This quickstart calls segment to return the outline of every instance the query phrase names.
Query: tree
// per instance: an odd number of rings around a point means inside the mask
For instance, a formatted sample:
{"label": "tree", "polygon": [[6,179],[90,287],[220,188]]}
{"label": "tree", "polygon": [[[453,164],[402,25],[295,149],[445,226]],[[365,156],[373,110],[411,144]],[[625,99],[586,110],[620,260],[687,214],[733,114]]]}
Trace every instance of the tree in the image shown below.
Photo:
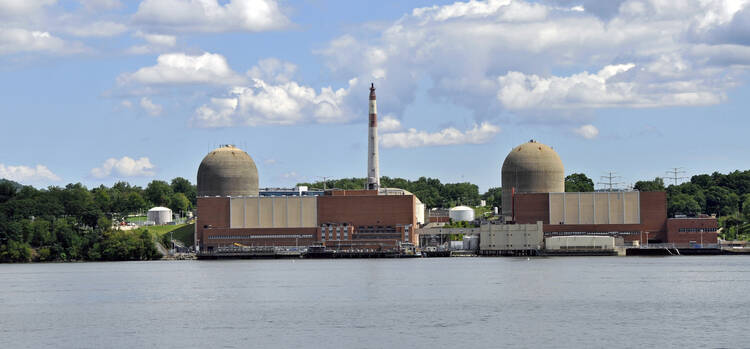
{"label": "tree", "polygon": [[144,192],[146,200],[150,201],[153,205],[160,206],[167,206],[170,198],[173,192],[171,186],[167,182],[158,180],[154,180],[149,183]]}
{"label": "tree", "polygon": [[183,193],[191,203],[191,207],[196,204],[197,190],[196,186],[192,185],[190,181],[182,177],[177,177],[172,180],[170,185],[174,193]]}
{"label": "tree", "polygon": [[665,191],[665,187],[663,179],[657,176],[654,180],[650,181],[637,181],[634,186],[634,189],[640,191],[644,192]]}
{"label": "tree", "polygon": [[669,200],[668,205],[668,215],[673,217],[678,214],[682,214],[692,216],[696,215],[700,213],[701,207],[690,195],[682,193],[678,193]]}
{"label": "tree", "polygon": [[490,207],[501,207],[502,201],[502,188],[498,187],[489,188],[487,192],[482,195],[482,199],[484,199]]}
{"label": "tree", "polygon": [[174,194],[170,197],[169,207],[173,212],[177,213],[182,211],[183,212],[188,210],[190,206],[190,203],[184,193],[179,192]]}
{"label": "tree", "polygon": [[134,213],[148,208],[146,202],[140,194],[136,192],[130,192],[127,196],[126,202],[127,202],[126,208],[128,213]]}
{"label": "tree", "polygon": [[706,191],[706,197],[707,213],[715,213],[718,215],[729,215],[738,211],[739,197],[737,194],[723,187],[713,186]]}
{"label": "tree", "polygon": [[8,180],[0,180],[0,203],[3,203],[11,199],[17,193],[18,189],[18,184],[14,182]]}
{"label": "tree", "polygon": [[565,177],[565,192],[590,192],[594,191],[594,184],[592,180],[582,173],[574,173]]}

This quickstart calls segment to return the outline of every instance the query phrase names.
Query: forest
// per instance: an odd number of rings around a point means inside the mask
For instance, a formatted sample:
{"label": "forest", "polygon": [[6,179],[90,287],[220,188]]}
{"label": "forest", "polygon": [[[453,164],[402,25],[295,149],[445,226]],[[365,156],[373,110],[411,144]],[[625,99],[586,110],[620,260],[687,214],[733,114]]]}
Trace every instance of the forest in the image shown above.
{"label": "forest", "polygon": [[55,261],[145,260],[162,257],[154,247],[155,235],[142,230],[136,232],[112,230],[113,223],[131,214],[142,213],[154,206],[168,206],[175,212],[187,212],[195,206],[196,188],[188,180],[178,177],[169,182],[154,180],[145,188],[122,182],[115,183],[112,187],[101,186],[90,189],[79,183],[61,187],[53,186],[43,190],[6,180],[0,180],[0,262]]}

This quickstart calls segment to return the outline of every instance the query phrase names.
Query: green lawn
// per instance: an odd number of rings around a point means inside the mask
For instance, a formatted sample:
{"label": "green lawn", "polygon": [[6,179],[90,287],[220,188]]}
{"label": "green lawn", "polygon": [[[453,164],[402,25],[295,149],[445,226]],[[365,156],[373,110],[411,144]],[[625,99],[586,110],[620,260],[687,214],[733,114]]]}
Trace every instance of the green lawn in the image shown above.
{"label": "green lawn", "polygon": [[195,223],[189,224],[180,225],[177,229],[173,231],[173,238],[182,242],[187,246],[193,245],[194,239]]}
{"label": "green lawn", "polygon": [[131,223],[142,223],[146,221],[147,220],[147,216],[134,216],[132,217],[127,217],[125,218],[126,222]]}

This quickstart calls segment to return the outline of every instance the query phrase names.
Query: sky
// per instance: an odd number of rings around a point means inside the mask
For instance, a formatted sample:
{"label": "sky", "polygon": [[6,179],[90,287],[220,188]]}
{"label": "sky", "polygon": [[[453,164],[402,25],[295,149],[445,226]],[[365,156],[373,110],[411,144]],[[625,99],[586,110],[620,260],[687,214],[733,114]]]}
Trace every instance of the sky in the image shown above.
{"label": "sky", "polygon": [[143,186],[154,179],[169,180],[180,175],[194,182],[200,161],[213,147],[232,143],[249,153],[258,166],[261,187],[282,187],[329,178],[366,177],[368,87],[374,82],[378,98],[381,175],[415,180],[423,175],[447,182],[472,182],[482,191],[499,186],[502,161],[512,148],[533,138],[556,149],[568,173],[585,173],[596,182],[611,171],[624,188],[637,181],[667,176],[668,169],[681,168],[679,176],[750,169],[748,107],[750,103],[750,1],[578,0],[401,1],[275,0],[0,0],[0,177],[39,187],[80,182],[90,187],[124,181]]}

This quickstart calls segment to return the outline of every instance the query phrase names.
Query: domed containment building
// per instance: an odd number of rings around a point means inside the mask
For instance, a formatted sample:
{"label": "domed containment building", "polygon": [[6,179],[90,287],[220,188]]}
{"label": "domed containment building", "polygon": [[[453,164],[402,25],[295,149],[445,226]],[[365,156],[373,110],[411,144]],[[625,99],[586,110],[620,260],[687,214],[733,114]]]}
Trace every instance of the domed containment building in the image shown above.
{"label": "domed containment building", "polygon": [[198,196],[257,196],[259,193],[259,179],[256,165],[252,158],[244,151],[232,145],[224,145],[212,151],[204,157],[199,167],[197,175],[197,186]]}
{"label": "domed containment building", "polygon": [[558,154],[549,146],[531,140],[514,148],[513,148],[506,158],[502,166],[502,216],[513,217],[513,203],[512,198],[514,189],[516,194],[525,193],[540,193],[565,192],[564,179],[564,166]]}

